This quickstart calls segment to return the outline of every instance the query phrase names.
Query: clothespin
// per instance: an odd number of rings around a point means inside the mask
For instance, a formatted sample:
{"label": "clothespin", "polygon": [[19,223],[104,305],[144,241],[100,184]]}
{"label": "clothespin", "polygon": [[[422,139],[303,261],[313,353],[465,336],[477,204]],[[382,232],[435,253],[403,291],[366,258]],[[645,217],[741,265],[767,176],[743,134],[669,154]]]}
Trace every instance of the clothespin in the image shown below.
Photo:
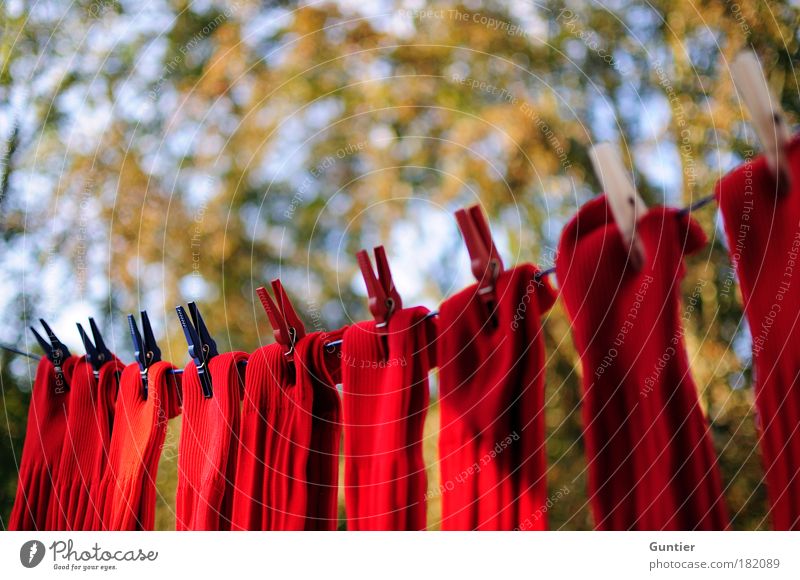
{"label": "clothespin", "polygon": [[630,248],[630,259],[635,267],[641,266],[644,262],[644,249],[636,233],[637,222],[647,209],[644,201],[640,198],[616,148],[610,143],[602,143],[592,147],[590,156],[596,174],[607,197],[610,208],[625,245]]}
{"label": "clothespin", "polygon": [[30,328],[46,356],[54,366],[57,379],[62,382],[64,381],[63,368],[63,363],[71,354],[67,347],[58,339],[44,319],[39,319],[48,337],[49,342],[44,339],[32,325]]}
{"label": "clothespin", "polygon": [[369,309],[375,320],[380,333],[386,334],[388,325],[388,321],[395,310],[402,308],[401,298],[393,282],[385,251],[383,245],[374,248],[375,261],[377,269],[377,278],[373,269],[368,252],[364,250],[357,252],[357,258],[367,289],[369,300]]}
{"label": "clothespin", "polygon": [[148,370],[153,364],[162,360],[160,349],[155,339],[149,319],[146,311],[141,311],[142,330],[144,334],[144,339],[143,339],[133,314],[128,315],[128,320],[131,336],[133,342],[135,359],[139,367],[143,390],[143,396],[146,401],[148,394]]}
{"label": "clothespin", "polygon": [[785,190],[790,178],[786,156],[786,145],[790,138],[790,134],[780,102],[773,97],[756,54],[749,50],[741,53],[736,57],[731,66],[732,77],[737,90],[742,96],[751,116],[757,134],[762,146],[769,168],[777,179],[779,191]]}
{"label": "clothespin", "polygon": [[471,259],[471,270],[479,284],[478,293],[484,303],[493,302],[495,297],[495,282],[504,268],[502,260],[493,241],[488,223],[479,205],[475,205],[467,209],[460,209],[456,211],[455,215]]}
{"label": "clothespin", "polygon": [[211,359],[219,354],[215,342],[209,333],[197,306],[195,302],[190,302],[188,305],[191,321],[187,317],[186,312],[182,306],[176,306],[177,314],[188,344],[188,351],[196,366],[204,397],[209,398],[213,397],[212,382],[208,364]]}
{"label": "clothespin", "polygon": [[305,336],[305,328],[291,304],[279,279],[274,279],[271,284],[275,298],[274,302],[264,287],[259,287],[256,292],[267,314],[274,333],[275,340],[287,349],[284,354],[289,362],[293,360],[294,347],[298,340]]}
{"label": "clothespin", "polygon": [[101,367],[107,362],[113,359],[114,357],[105,344],[102,336],[93,318],[89,317],[89,322],[94,340],[94,344],[84,330],[81,324],[77,323],[78,330],[86,352],[86,358],[92,367],[95,378],[99,378],[99,372]]}

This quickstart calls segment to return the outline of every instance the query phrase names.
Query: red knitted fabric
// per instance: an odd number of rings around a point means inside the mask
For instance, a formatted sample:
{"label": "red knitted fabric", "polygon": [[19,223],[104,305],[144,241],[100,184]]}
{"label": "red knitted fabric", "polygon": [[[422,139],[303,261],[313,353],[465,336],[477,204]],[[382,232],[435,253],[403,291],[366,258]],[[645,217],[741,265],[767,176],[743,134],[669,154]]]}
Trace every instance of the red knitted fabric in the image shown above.
{"label": "red knitted fabric", "polygon": [[582,362],[584,432],[588,465],[590,502],[598,530],[721,530],[729,525],[716,459],[694,383],[690,375],[681,321],[679,284],[685,273],[683,257],[699,250],[707,240],[695,220],[675,209],[653,208],[639,220],[637,232],[645,249],[646,263],[639,272],[629,265],[627,251],[609,209],[604,195],[583,206],[562,233],[556,265],[561,294],[572,322],[573,337]]}
{"label": "red knitted fabric", "polygon": [[19,479],[14,503],[8,524],[9,530],[47,530],[47,518],[55,496],[54,487],[57,476],[67,423],[69,394],[68,384],[78,357],[73,356],[66,359],[62,367],[64,378],[57,378],[53,365],[45,356],[39,362],[32,390],[27,426],[19,470]]}
{"label": "red knitted fabric", "polygon": [[374,339],[375,322],[362,322],[351,326],[345,334],[342,346],[343,399],[345,480],[345,502],[348,531],[376,530],[374,499],[377,493],[377,474],[375,466],[375,436],[380,427],[378,419],[383,382],[373,369],[361,369],[362,361],[384,360],[384,354],[380,341]]}
{"label": "red knitted fabric", "polygon": [[204,398],[196,367],[192,361],[185,367],[183,379],[183,416],[178,458],[178,482],[176,498],[176,526],[178,530],[228,530],[231,526],[232,504],[237,456],[240,418],[240,404],[243,388],[238,365],[248,359],[245,352],[231,352],[216,356],[209,361],[209,370],[212,381],[213,397]]}
{"label": "red knitted fabric", "polygon": [[441,486],[434,492],[442,496],[442,528],[446,530],[486,530],[545,529],[547,520],[541,508],[546,505],[547,495],[544,437],[544,347],[540,316],[552,306],[556,295],[547,281],[534,279],[538,269],[531,265],[523,265],[501,273],[495,284],[496,303],[492,315],[477,293],[478,286],[474,285],[446,300],[440,307],[437,359],[439,364],[441,427],[439,439]]}
{"label": "red knitted fabric", "polygon": [[[283,391],[291,385],[293,374],[282,345],[270,344],[259,349],[249,357],[246,373],[244,399],[242,410],[240,444],[235,484],[232,528],[246,530],[273,530],[273,503],[271,498],[275,483],[276,473],[283,474],[287,471],[277,469],[276,460],[280,439],[278,428],[288,413],[289,402]],[[286,498],[281,498],[281,506]]]}
{"label": "red knitted fabric", "polygon": [[99,504],[103,511],[98,528],[106,530],[152,530],[154,526],[156,490],[155,485],[159,461],[166,436],[168,420],[180,413],[180,375],[173,375],[174,366],[166,362],[156,362],[148,369],[148,396],[145,400],[139,366],[135,364],[128,365],[122,375],[116,409],[116,418],[109,449],[109,459],[100,489]]}
{"label": "red knitted fabric", "polygon": [[[271,487],[268,491],[271,510],[271,530],[302,530],[305,526],[305,513],[307,502],[307,490],[305,475],[311,432],[311,407],[313,403],[313,391],[297,385],[295,361],[289,367],[286,383],[280,383],[282,403],[278,407],[275,426],[275,450],[271,475]],[[285,349],[281,346],[281,355]]]}
{"label": "red knitted fabric", "polygon": [[423,427],[429,401],[428,372],[432,365],[432,347],[435,330],[433,320],[426,317],[430,311],[422,307],[398,310],[391,315],[386,336],[379,335],[374,321],[362,322],[350,327],[345,333],[342,348],[343,399],[345,428],[345,497],[348,530],[423,530],[426,526],[426,502],[427,480],[422,451]]}
{"label": "red knitted fabric", "polygon": [[800,138],[794,138],[787,148],[787,157],[791,175],[790,188],[782,194],[776,194],[776,184],[762,156],[731,172],[718,183],[716,192],[723,219],[732,261],[739,279],[745,312],[753,340],[754,387],[761,452],[773,528],[777,530],[800,530],[800,373],[800,282],[796,278],[800,244]]}
{"label": "red knitted fabric", "polygon": [[294,381],[283,387],[283,393],[287,400],[286,414],[278,418],[276,437],[278,441],[271,499],[273,507],[272,530],[336,529],[337,521],[338,459],[341,434],[341,416],[339,396],[335,386],[338,380],[339,359],[334,350],[323,347],[326,342],[337,340],[343,330],[334,332],[309,334],[296,342],[294,354]]}
{"label": "red knitted fabric", "polygon": [[336,331],[312,333],[296,346],[297,381],[303,387],[313,390],[312,425],[305,476],[307,484],[307,500],[304,530],[336,530],[338,523],[338,492],[340,444],[342,436],[341,400],[336,386],[341,382],[341,367],[338,347],[324,347],[328,342],[341,341],[345,328]]}
{"label": "red knitted fabric", "polygon": [[56,483],[56,500],[52,506],[47,526],[54,530],[95,530],[102,510],[98,503],[99,489],[107,460],[118,387],[118,375],[125,367],[119,360],[115,359],[104,364],[99,370],[99,379],[95,379],[91,365],[83,356],[75,365],[70,382],[70,401],[66,430]]}

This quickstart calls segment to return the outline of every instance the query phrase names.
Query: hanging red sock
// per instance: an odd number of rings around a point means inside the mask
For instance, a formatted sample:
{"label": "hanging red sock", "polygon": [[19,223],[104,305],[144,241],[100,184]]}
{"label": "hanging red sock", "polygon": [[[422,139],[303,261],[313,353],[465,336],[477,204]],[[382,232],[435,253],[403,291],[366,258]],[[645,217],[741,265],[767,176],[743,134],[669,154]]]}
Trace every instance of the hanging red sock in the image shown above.
{"label": "hanging red sock", "polygon": [[275,485],[276,458],[280,440],[279,426],[287,414],[288,401],[284,395],[284,388],[290,384],[291,370],[281,344],[270,344],[259,349],[249,357],[246,373],[244,397],[241,421],[241,433],[234,493],[232,529],[245,530],[273,530],[273,507],[271,495]]}
{"label": "hanging red sock", "polygon": [[70,402],[65,435],[56,484],[56,499],[50,513],[49,524],[53,530],[94,530],[102,512],[97,503],[99,488],[107,460],[108,448],[110,441],[118,377],[124,366],[117,358],[102,365],[99,371],[99,377],[95,379],[93,366],[83,356],[75,365],[70,382]]}
{"label": "hanging red sock", "polygon": [[389,317],[386,335],[380,334],[375,321],[362,322],[350,327],[345,334],[342,349],[343,398],[345,418],[345,498],[349,530],[423,530],[426,526],[426,502],[427,480],[422,452],[422,430],[429,400],[428,372],[432,365],[431,348],[435,331],[427,309],[419,307],[398,310]]}
{"label": "hanging red sock", "polygon": [[168,420],[180,414],[180,375],[173,374],[174,366],[166,362],[157,362],[148,368],[148,391],[145,399],[139,364],[128,365],[121,376],[114,428],[109,448],[109,459],[100,488],[99,503],[103,510],[98,529],[118,531],[152,530],[154,526],[155,510],[155,486],[159,461],[166,436]]}
{"label": "hanging red sock", "polygon": [[531,265],[500,272],[494,283],[495,305],[488,305],[482,299],[481,284],[476,284],[448,299],[440,306],[437,360],[439,367],[441,421],[439,449],[440,457],[442,511],[442,530],[485,530],[546,529],[546,519],[541,510],[547,500],[544,436],[544,345],[539,317],[553,305],[555,294],[548,282],[537,278],[538,269]]}
{"label": "hanging red sock", "polygon": [[280,420],[278,431],[279,442],[276,457],[275,484],[273,489],[274,517],[274,530],[337,529],[336,501],[338,482],[338,460],[341,426],[339,398],[335,388],[337,357],[323,345],[343,331],[332,333],[312,333],[298,340],[294,347],[293,362],[293,376],[283,390],[288,403],[285,415]]}
{"label": "hanging red sock", "polygon": [[[405,369],[408,379],[403,379],[403,384],[408,384],[410,393],[406,423],[405,448],[407,490],[405,494],[409,507],[405,512],[405,525],[408,530],[427,530],[427,499],[428,485],[427,470],[424,458],[424,426],[430,402],[430,393],[429,372],[436,367],[436,343],[438,332],[435,318],[430,317],[428,312],[421,333],[423,338],[411,339],[407,336],[403,338],[403,345],[395,345],[394,349],[398,351],[407,350],[411,351],[407,362],[401,357],[399,361],[394,357],[400,366]],[[391,322],[389,328],[391,333],[393,328]],[[393,347],[390,339],[390,352]]]}
{"label": "hanging red sock", "polygon": [[773,528],[777,530],[800,530],[800,295],[796,276],[800,251],[800,208],[798,184],[800,180],[800,138],[794,137],[787,147],[786,157],[790,175],[789,188],[778,194],[774,177],[762,156],[735,169],[718,183],[716,193],[723,219],[731,258],[739,280],[746,315],[753,341],[754,390],[761,451]]}
{"label": "hanging red sock", "polygon": [[332,531],[338,527],[338,502],[339,456],[342,431],[341,402],[337,387],[341,380],[341,367],[338,347],[326,347],[328,342],[339,342],[342,338],[345,328],[331,332],[317,332],[309,335],[299,342],[296,348],[295,361],[298,385],[303,389],[309,389],[314,393],[311,409],[311,432],[305,473],[307,499],[304,530]]}
{"label": "hanging red sock", "polygon": [[51,362],[45,356],[39,361],[32,390],[24,444],[19,469],[19,479],[14,503],[8,525],[9,530],[48,530],[47,521],[54,498],[54,484],[56,480],[65,436],[68,411],[69,391],[68,384],[78,357],[70,356],[64,362],[62,368],[63,375],[58,377]]}
{"label": "hanging red sock", "polygon": [[311,435],[311,407],[313,403],[313,391],[304,384],[299,387],[296,379],[297,373],[295,363],[291,361],[285,384],[281,384],[281,396],[285,406],[278,415],[275,427],[275,436],[276,442],[272,475],[272,488],[269,492],[272,509],[272,520],[271,529],[276,531],[301,530],[305,528],[305,513],[307,502],[307,488],[305,480],[305,472]]}
{"label": "hanging red sock", "polygon": [[376,432],[380,427],[378,418],[381,395],[385,392],[383,382],[375,376],[377,369],[373,370],[368,362],[383,360],[384,355],[380,339],[376,337],[375,321],[356,323],[345,332],[341,351],[343,383],[344,450],[345,470],[345,503],[348,531],[378,530],[376,519],[377,513],[374,499],[377,494],[377,478],[374,469],[376,439]]}
{"label": "hanging red sock", "polygon": [[313,401],[313,392],[306,384],[300,385],[296,379],[297,370],[294,366],[290,372],[289,383],[283,386],[283,396],[286,400],[286,408],[277,425],[277,443],[272,495],[271,499],[273,506],[273,530],[283,531],[290,530],[304,530],[307,501],[306,467],[311,436],[311,416]]}
{"label": "hanging red sock", "polygon": [[424,530],[427,526],[427,478],[422,451],[424,422],[429,403],[428,372],[433,365],[431,345],[435,336],[434,325],[428,317],[429,311],[422,306],[394,312],[388,323],[387,354],[376,362],[379,368],[385,363],[377,420],[381,430],[376,435],[376,456],[378,488],[375,497],[376,529],[397,530]]}
{"label": "hanging red sock", "polygon": [[243,352],[232,352],[214,356],[207,365],[212,381],[213,397],[205,399],[195,364],[191,362],[185,367],[182,386],[183,404],[183,419],[179,446],[176,526],[178,530],[201,530],[222,531],[230,529],[237,455],[240,417],[240,402],[244,386],[238,364],[247,361],[247,354]]}
{"label": "hanging red sock", "polygon": [[566,227],[561,238],[556,267],[561,293],[572,322],[573,336],[582,362],[584,431],[589,474],[590,501],[598,530],[720,530],[729,526],[721,482],[705,418],[699,404],[696,387],[691,378],[681,322],[679,283],[684,274],[683,257],[700,249],[707,241],[697,222],[677,210],[655,207],[639,220],[637,233],[644,247],[646,264],[638,271],[628,263],[628,253],[611,214],[604,195],[586,204]]}
{"label": "hanging red sock", "polygon": [[90,485],[90,502],[91,508],[83,519],[83,530],[101,530],[104,505],[101,495],[101,484],[107,468],[113,430],[116,419],[116,406],[119,393],[119,385],[125,364],[115,358],[111,362],[103,365],[99,371],[98,386],[98,427],[101,431],[100,439],[103,443],[102,451],[98,456],[94,473],[91,478]]}

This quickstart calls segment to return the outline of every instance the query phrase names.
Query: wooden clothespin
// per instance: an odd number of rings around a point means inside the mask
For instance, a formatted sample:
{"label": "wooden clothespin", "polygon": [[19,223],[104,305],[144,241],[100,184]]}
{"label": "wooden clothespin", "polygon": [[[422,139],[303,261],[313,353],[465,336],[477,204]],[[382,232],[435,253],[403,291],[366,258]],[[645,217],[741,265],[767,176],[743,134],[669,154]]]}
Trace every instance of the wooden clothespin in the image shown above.
{"label": "wooden clothespin", "polygon": [[473,274],[478,282],[478,295],[485,304],[495,303],[495,282],[504,269],[502,260],[493,241],[487,220],[479,205],[475,205],[467,209],[459,209],[455,214],[471,260],[471,269]]}
{"label": "wooden clothespin", "polygon": [[625,166],[615,146],[610,143],[601,143],[591,148],[590,157],[596,174],[607,197],[612,214],[625,244],[629,249],[629,254],[632,264],[638,268],[644,263],[644,249],[637,235],[636,230],[638,221],[647,209],[644,201],[640,198]]}
{"label": "wooden clothespin", "polygon": [[305,328],[295,311],[279,279],[274,279],[271,284],[275,298],[274,302],[264,287],[259,287],[256,292],[267,314],[277,342],[286,348],[284,353],[288,360],[292,361],[296,343],[305,336]]}
{"label": "wooden clothespin", "polygon": [[755,53],[749,50],[741,53],[736,57],[731,66],[731,72],[736,89],[741,94],[745,104],[751,115],[753,124],[763,149],[768,165],[778,184],[778,191],[786,191],[790,178],[786,156],[786,145],[791,137],[780,102],[774,98],[769,88],[761,66]]}

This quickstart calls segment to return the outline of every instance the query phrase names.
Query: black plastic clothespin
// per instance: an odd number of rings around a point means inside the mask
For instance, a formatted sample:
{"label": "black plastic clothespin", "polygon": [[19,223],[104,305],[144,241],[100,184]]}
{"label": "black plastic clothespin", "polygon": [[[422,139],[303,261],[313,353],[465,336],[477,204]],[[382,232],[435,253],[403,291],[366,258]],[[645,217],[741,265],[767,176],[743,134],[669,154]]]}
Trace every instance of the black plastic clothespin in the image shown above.
{"label": "black plastic clothespin", "polygon": [[58,339],[44,319],[39,319],[48,337],[49,342],[44,339],[32,325],[30,328],[46,356],[54,366],[56,376],[58,381],[64,382],[63,367],[64,362],[71,354],[67,347]]}
{"label": "black plastic clothespin", "polygon": [[274,302],[264,287],[259,287],[256,292],[267,314],[274,333],[275,340],[286,349],[284,353],[289,361],[293,360],[295,344],[306,334],[304,325],[296,313],[279,279],[274,279],[271,284],[275,298]]}
{"label": "black plastic clothespin", "polygon": [[160,349],[155,339],[149,319],[146,311],[141,311],[142,330],[144,337],[143,339],[133,314],[128,315],[128,321],[132,340],[134,347],[134,353],[136,361],[139,367],[144,399],[146,400],[148,396],[148,373],[149,367],[153,364],[162,360]]}
{"label": "black plastic clothespin", "polygon": [[495,303],[495,282],[504,269],[502,260],[493,241],[487,220],[478,204],[467,209],[460,209],[456,211],[455,215],[471,259],[471,269],[473,274],[478,282],[478,295],[485,304]]}
{"label": "black plastic clothespin", "polygon": [[102,366],[107,362],[113,360],[114,356],[105,345],[103,338],[93,318],[89,317],[90,326],[94,340],[94,344],[85,331],[81,324],[77,323],[78,330],[86,352],[86,359],[92,367],[95,378],[99,378],[99,372]]}
{"label": "black plastic clothespin", "polygon": [[209,398],[213,397],[212,381],[208,365],[209,361],[218,354],[216,343],[210,335],[195,302],[190,302],[188,305],[191,321],[187,317],[186,312],[182,306],[176,306],[177,314],[189,347],[188,351],[196,366],[204,397]]}
{"label": "black plastic clothespin", "polygon": [[369,300],[369,309],[376,322],[376,327],[381,334],[385,334],[388,329],[388,320],[396,310],[402,308],[402,300],[394,284],[383,245],[374,248],[375,263],[377,268],[377,277],[374,271],[367,250],[362,250],[357,253],[357,258],[367,289]]}

